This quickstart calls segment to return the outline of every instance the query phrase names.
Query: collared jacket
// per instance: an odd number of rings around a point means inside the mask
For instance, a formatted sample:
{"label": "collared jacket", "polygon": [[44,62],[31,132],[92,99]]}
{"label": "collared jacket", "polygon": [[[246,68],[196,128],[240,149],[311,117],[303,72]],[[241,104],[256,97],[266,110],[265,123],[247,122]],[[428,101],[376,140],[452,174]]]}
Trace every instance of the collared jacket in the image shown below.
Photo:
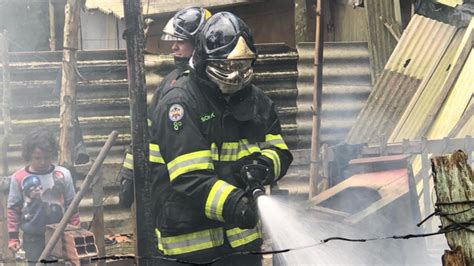
{"label": "collared jacket", "polygon": [[242,166],[255,159],[267,165],[271,170],[275,182],[285,174],[292,160],[292,156],[281,135],[281,127],[273,102],[256,86],[250,85],[226,100],[219,90],[214,84],[199,78],[192,73],[181,75],[173,87],[163,92],[159,104],[150,107],[150,118],[152,122],[150,129],[150,160],[158,165],[152,168],[153,178],[152,199],[158,244],[157,248],[161,254],[195,261],[201,259],[205,261],[232,252],[246,250],[259,250],[262,241],[260,229],[241,229],[227,222],[233,202],[244,194],[245,185],[239,175]]}
{"label": "collared jacket", "polygon": [[[133,169],[133,155],[130,149],[125,152],[123,163],[119,173],[120,180],[119,204],[124,207],[128,208],[132,205],[134,200]],[[181,73],[186,69],[181,67],[175,69],[167,75],[155,90],[151,101],[149,106],[156,106],[163,92],[167,88],[171,88],[175,84],[176,80]],[[148,119],[149,126],[151,126],[151,121],[152,120]]]}

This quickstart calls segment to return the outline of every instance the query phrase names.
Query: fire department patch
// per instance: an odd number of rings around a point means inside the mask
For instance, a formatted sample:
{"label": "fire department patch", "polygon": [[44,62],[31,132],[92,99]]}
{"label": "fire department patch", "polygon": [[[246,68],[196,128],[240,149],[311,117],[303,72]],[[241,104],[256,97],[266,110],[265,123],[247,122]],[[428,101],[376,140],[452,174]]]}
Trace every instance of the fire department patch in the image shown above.
{"label": "fire department patch", "polygon": [[184,108],[179,104],[174,104],[170,107],[169,112],[169,119],[174,122],[180,121],[183,118],[184,114]]}
{"label": "fire department patch", "polygon": [[53,180],[56,182],[64,183],[64,179],[65,179],[64,173],[63,173],[60,171],[54,171],[53,174]]}

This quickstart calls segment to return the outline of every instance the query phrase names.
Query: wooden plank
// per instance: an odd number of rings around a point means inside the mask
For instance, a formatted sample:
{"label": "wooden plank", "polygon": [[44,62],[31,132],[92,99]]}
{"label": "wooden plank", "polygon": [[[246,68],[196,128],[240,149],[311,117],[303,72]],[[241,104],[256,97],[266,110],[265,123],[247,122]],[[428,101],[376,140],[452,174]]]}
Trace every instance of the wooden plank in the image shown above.
{"label": "wooden plank", "polygon": [[428,173],[430,165],[429,159],[429,155],[427,147],[427,139],[423,137],[422,141],[421,148],[422,155],[421,153],[421,164],[422,164],[420,172],[423,184],[423,209],[422,211],[425,218],[430,213],[431,207],[430,209],[431,204],[430,197],[430,184],[429,186],[430,177]]}
{"label": "wooden plank", "polygon": [[[104,236],[105,234],[104,211],[103,201],[104,199],[103,181],[102,178],[102,170],[98,174],[97,182],[95,184],[91,184],[92,188],[93,200],[94,210],[94,214],[92,222],[92,231],[94,234],[98,251],[98,257],[106,257],[105,242]],[[105,265],[105,260],[100,260],[96,263],[100,266]]]}
{"label": "wooden plank", "polygon": [[474,209],[472,208],[474,200],[474,174],[467,162],[467,155],[461,151],[457,151],[450,155],[437,157],[431,159],[435,189],[437,197],[436,204],[441,213],[448,214],[440,216],[442,228],[457,228],[457,230],[445,233],[449,247],[453,250],[459,247],[463,255],[465,261],[465,265],[474,265],[474,234],[465,228],[472,230],[472,225],[467,225],[472,222],[472,217],[474,217]]}
{"label": "wooden plank", "polygon": [[297,44],[301,42],[310,41],[308,40],[307,39],[307,22],[308,24],[307,15],[307,5],[306,0],[295,0],[294,3],[294,14],[295,20],[294,18],[295,28],[295,43]]}
{"label": "wooden plank", "polygon": [[123,0],[123,8],[125,12],[125,23],[127,29],[134,29],[125,31],[127,48],[128,78],[129,86],[132,138],[135,200],[136,208],[136,226],[134,231],[136,238],[135,252],[138,264],[148,265],[146,258],[151,256],[156,253],[154,244],[150,234],[154,232],[154,224],[151,215],[151,190],[150,170],[148,163],[147,124],[147,112],[144,59],[144,39],[143,24],[141,10],[141,5],[139,0]]}

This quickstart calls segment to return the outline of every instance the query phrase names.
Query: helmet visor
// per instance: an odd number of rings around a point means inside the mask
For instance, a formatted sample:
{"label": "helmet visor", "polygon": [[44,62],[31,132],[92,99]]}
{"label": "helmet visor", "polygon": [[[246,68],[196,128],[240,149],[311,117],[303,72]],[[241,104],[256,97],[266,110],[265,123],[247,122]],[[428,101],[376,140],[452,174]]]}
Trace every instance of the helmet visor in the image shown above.
{"label": "helmet visor", "polygon": [[253,70],[252,68],[253,60],[209,60],[206,69],[206,73],[209,79],[213,82],[218,85],[221,90],[224,94],[232,94],[249,84],[253,76]]}

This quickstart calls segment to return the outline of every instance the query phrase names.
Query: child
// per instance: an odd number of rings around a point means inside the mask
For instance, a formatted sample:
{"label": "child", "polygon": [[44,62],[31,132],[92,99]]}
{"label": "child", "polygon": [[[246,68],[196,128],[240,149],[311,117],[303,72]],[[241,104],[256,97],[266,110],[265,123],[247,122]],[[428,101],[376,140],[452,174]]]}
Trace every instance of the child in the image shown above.
{"label": "child", "polygon": [[[75,194],[71,173],[65,168],[52,163],[57,158],[58,146],[54,135],[48,130],[44,128],[35,128],[23,139],[22,156],[27,163],[25,167],[12,174],[7,206],[8,214],[9,249],[16,253],[22,246],[19,237],[19,230],[23,230],[23,246],[27,259],[32,266],[37,261],[45,247],[45,232],[46,224],[58,223],[71,202]],[[79,215],[77,211],[71,218],[69,223],[76,226],[80,225]]]}

